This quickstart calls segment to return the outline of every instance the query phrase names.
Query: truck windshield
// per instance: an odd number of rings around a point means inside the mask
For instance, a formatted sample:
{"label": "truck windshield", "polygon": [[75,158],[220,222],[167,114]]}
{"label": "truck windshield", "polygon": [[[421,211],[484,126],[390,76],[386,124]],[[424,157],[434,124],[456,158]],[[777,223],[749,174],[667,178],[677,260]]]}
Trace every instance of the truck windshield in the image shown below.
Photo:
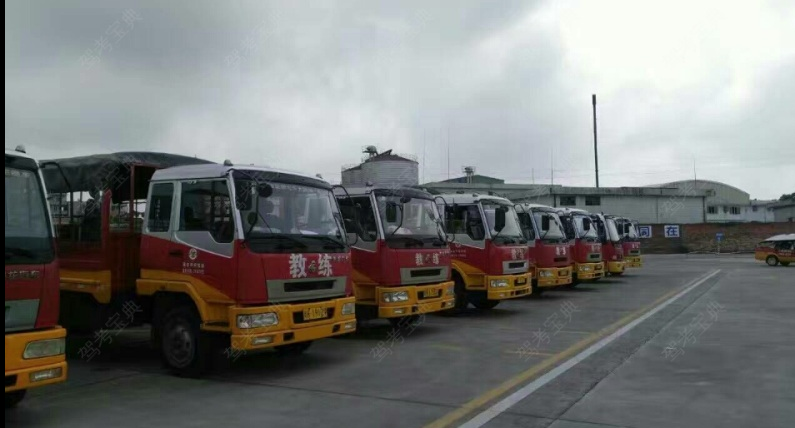
{"label": "truck windshield", "polygon": [[629,224],[629,231],[627,236],[629,241],[635,241],[639,239],[639,237],[637,229],[635,224],[631,222]]}
{"label": "truck windshield", "polygon": [[[526,243],[517,215],[514,206],[501,204],[494,202],[483,201],[481,204],[490,232],[493,242],[497,244],[503,244]],[[496,209],[507,209],[505,216],[505,225],[503,229],[499,231],[495,230],[496,220]]]}
{"label": "truck windshield", "polygon": [[[542,211],[534,211],[533,214],[534,219],[539,230],[539,238],[543,240],[553,241],[562,240],[566,240],[566,236],[564,232],[558,216],[554,213]],[[542,227],[544,217],[548,217],[549,225],[549,230],[543,230]]]}
{"label": "truck windshield", "polygon": [[53,245],[45,198],[37,173],[29,170],[5,167],[5,257],[6,265],[13,264],[39,264],[48,263],[54,259]]}
{"label": "truck windshield", "polygon": [[341,227],[341,218],[336,200],[330,190],[304,185],[271,182],[272,194],[267,197],[259,197],[254,190],[253,182],[249,180],[236,180],[238,207],[240,212],[246,239],[250,241],[252,252],[313,252],[346,251],[347,243]]}
{"label": "truck windshield", "polygon": [[616,224],[614,219],[606,219],[605,224],[606,222],[606,227],[609,240],[613,242],[620,242],[620,236],[617,230]]}
{"label": "truck windshield", "polygon": [[381,224],[387,244],[391,247],[405,248],[412,247],[438,247],[447,245],[441,223],[441,218],[435,205],[432,200],[415,197],[402,204],[400,196],[390,195],[378,195],[376,198]]}
{"label": "truck windshield", "polygon": [[579,237],[583,239],[588,239],[597,240],[598,236],[597,231],[595,225],[591,221],[591,227],[586,231],[584,227],[584,222],[590,222],[590,218],[584,216],[576,215],[574,217],[573,215],[574,223],[576,226]]}

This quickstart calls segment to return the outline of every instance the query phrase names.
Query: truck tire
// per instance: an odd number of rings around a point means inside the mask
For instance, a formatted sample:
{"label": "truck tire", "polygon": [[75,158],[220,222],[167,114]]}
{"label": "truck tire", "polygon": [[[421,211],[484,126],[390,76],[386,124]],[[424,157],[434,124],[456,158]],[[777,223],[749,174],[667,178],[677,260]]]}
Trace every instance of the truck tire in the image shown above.
{"label": "truck tire", "polygon": [[454,284],[454,290],[455,296],[454,307],[442,312],[445,314],[450,315],[454,315],[459,314],[465,311],[469,304],[467,297],[466,287],[464,283],[462,278],[456,273],[453,274]]}
{"label": "truck tire", "polygon": [[5,409],[9,409],[14,407],[22,401],[26,394],[27,390],[19,390],[5,393]]}
{"label": "truck tire", "polygon": [[771,255],[767,257],[766,260],[767,265],[772,266],[774,266],[778,265],[779,261],[777,257],[772,255]]}
{"label": "truck tire", "polygon": [[536,281],[532,284],[530,296],[534,298],[540,297],[543,293],[545,288],[538,286],[537,281]]}
{"label": "truck tire", "polygon": [[296,356],[301,354],[305,352],[311,345],[313,341],[302,342],[293,344],[277,346],[274,349],[278,356]]}
{"label": "truck tire", "polygon": [[419,323],[420,317],[419,315],[410,315],[402,317],[388,318],[388,319],[393,329],[408,329],[415,326]]}
{"label": "truck tire", "polygon": [[500,302],[500,300],[489,300],[487,297],[486,292],[477,292],[475,293],[470,293],[469,298],[469,302],[479,310],[488,310],[492,309],[497,306]]}
{"label": "truck tire", "polygon": [[209,337],[201,332],[200,327],[201,320],[195,309],[186,305],[178,305],[167,310],[163,317],[161,331],[161,355],[165,364],[171,372],[178,376],[191,377],[199,377],[209,369],[210,354]]}

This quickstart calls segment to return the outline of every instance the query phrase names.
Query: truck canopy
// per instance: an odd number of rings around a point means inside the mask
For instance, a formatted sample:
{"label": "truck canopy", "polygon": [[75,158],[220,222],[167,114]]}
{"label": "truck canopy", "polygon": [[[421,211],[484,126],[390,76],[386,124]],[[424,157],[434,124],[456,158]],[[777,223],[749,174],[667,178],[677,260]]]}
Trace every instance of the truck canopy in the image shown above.
{"label": "truck canopy", "polygon": [[42,172],[49,192],[56,193],[84,192],[109,188],[116,190],[113,198],[129,198],[129,194],[130,184],[130,172],[133,166],[149,167],[149,174],[135,175],[136,193],[142,192],[134,197],[143,199],[149,187],[144,184],[151,178],[152,170],[184,165],[205,164],[212,164],[213,162],[193,157],[157,152],[119,152],[115,153],[46,160],[41,161]]}

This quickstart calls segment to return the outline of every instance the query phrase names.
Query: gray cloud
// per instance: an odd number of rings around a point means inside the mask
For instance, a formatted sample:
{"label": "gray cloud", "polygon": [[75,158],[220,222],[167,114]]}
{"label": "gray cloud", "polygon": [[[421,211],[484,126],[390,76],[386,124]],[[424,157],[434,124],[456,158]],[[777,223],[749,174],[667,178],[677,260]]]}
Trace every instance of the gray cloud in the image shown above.
{"label": "gray cloud", "polygon": [[[450,175],[457,176],[462,165],[476,165],[479,172],[516,181],[549,181],[552,156],[557,184],[586,185],[593,184],[590,93],[604,94],[599,97],[600,163],[603,185],[638,185],[691,177],[694,155],[702,178],[724,181],[767,199],[792,190],[795,153],[790,143],[795,127],[790,119],[795,91],[793,57],[770,52],[769,67],[751,77],[752,90],[738,98],[730,96],[739,81],[737,70],[718,53],[706,54],[709,78],[673,91],[645,78],[610,77],[610,71],[633,65],[633,52],[627,52],[626,63],[583,68],[570,41],[553,20],[545,19],[550,2],[386,2],[352,1],[306,3],[288,2],[100,2],[76,1],[51,4],[15,1],[6,3],[6,146],[24,143],[35,156],[48,157],[125,150],[164,150],[220,160],[227,158],[319,173],[335,181],[341,165],[358,161],[360,146],[373,144],[426,159],[421,168],[427,181],[447,178],[447,135],[450,141]],[[142,18],[89,69],[81,65],[81,58],[129,8]],[[779,178],[769,183],[759,179],[766,173]],[[770,4],[789,12],[789,4]],[[594,70],[609,77],[593,78]]]}

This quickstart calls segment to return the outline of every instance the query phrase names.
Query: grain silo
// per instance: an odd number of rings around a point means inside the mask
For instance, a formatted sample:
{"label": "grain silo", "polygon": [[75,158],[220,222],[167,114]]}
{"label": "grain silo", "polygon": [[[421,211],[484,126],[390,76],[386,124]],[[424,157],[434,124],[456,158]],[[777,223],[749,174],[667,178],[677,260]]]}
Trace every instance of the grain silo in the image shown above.
{"label": "grain silo", "polygon": [[391,149],[380,154],[375,146],[368,146],[363,149],[365,156],[361,164],[354,166],[344,167],[342,173],[342,185],[365,185],[368,181],[374,185],[390,186],[395,185],[406,185],[411,186],[418,185],[419,180],[418,163],[413,156],[393,154]]}

